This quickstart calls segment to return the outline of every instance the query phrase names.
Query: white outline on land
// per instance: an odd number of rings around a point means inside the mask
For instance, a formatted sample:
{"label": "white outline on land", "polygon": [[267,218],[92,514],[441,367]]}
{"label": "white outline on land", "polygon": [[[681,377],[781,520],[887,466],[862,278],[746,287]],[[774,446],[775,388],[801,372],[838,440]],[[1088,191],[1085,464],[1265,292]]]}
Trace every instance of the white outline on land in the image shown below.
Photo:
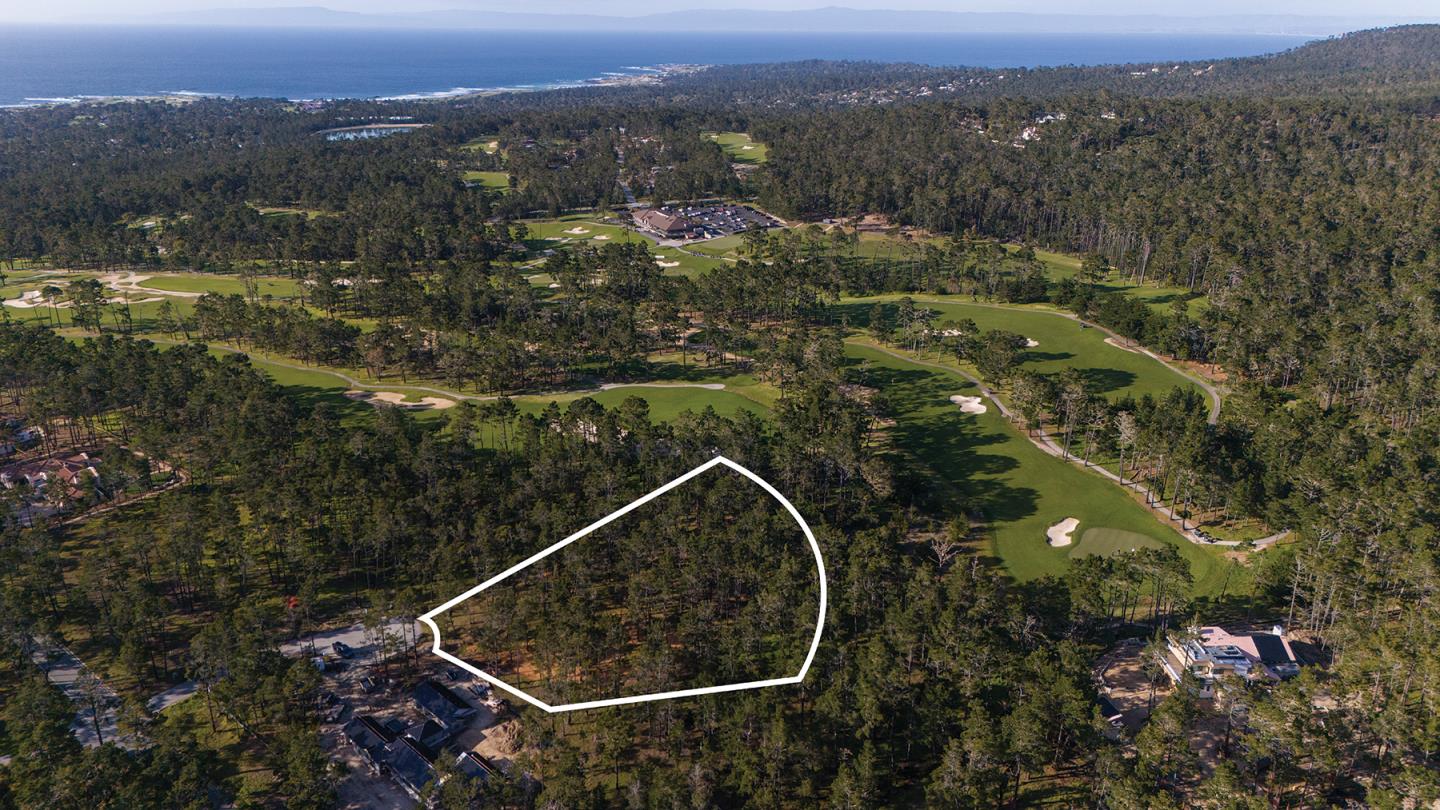
{"label": "white outline on land", "polygon": [[[798,683],[803,681],[816,655],[823,631],[827,607],[827,591],[825,567],[818,543],[810,527],[793,504],[769,483],[745,467],[722,456],[717,457],[673,480],[428,612],[417,619],[430,627],[434,638],[433,653],[521,699],[549,713],[622,705]],[[558,705],[550,705],[441,649],[441,635],[435,617],[523,569],[545,558],[604,526],[719,465],[727,466],[757,484],[780,503],[800,526],[813,552],[819,575],[819,610],[812,642],[798,674],[789,677]]]}

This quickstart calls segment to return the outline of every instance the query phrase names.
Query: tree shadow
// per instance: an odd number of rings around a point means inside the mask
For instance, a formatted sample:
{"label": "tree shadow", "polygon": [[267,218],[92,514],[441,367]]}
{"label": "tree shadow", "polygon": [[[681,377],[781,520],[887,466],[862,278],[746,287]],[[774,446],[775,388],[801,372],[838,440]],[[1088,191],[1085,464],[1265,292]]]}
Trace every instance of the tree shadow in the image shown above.
{"label": "tree shadow", "polygon": [[866,302],[837,304],[830,306],[827,311],[830,321],[837,323],[842,321],[853,327],[863,329],[869,329],[872,324],[871,314],[877,306],[884,312],[887,319],[893,323],[898,307],[894,302]]}
{"label": "tree shadow", "polygon": [[1126,388],[1134,384],[1138,376],[1131,372],[1118,369],[1102,368],[1080,368],[1076,370],[1082,377],[1090,389],[1097,393],[1105,393]]}
{"label": "tree shadow", "polygon": [[283,392],[294,400],[304,412],[312,412],[322,404],[327,405],[343,419],[360,416],[373,412],[376,407],[363,401],[349,398],[340,389],[303,385],[287,385],[281,387]]}
{"label": "tree shadow", "polygon": [[1029,362],[1061,361],[1073,358],[1075,355],[1069,352],[1051,352],[1027,350],[1022,353],[1022,361]]}
{"label": "tree shadow", "polygon": [[897,481],[899,491],[906,493],[917,508],[942,514],[981,513],[989,520],[1013,521],[1036,513],[1039,493],[1026,487],[1014,487],[998,478],[1018,467],[1019,462],[1003,451],[991,452],[986,449],[1006,445],[1011,439],[1000,432],[988,428],[988,422],[977,415],[964,414],[948,397],[961,390],[974,390],[972,386],[938,372],[872,366],[857,371],[861,383],[882,390],[891,404],[895,425],[889,430],[897,450],[919,462],[919,469]]}

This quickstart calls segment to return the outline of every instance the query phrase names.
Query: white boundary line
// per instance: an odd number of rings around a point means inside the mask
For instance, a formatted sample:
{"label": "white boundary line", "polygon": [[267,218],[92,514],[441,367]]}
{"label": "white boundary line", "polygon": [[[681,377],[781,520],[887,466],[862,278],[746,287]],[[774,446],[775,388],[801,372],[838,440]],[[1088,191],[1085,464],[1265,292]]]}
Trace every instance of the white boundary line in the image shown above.
{"label": "white boundary line", "polygon": [[[417,619],[429,626],[434,638],[433,653],[536,707],[552,713],[654,701],[798,683],[803,680],[813,662],[822,636],[827,607],[827,589],[825,567],[818,543],[810,527],[793,504],[769,483],[745,467],[721,455],[651,492],[422,615]],[[819,576],[819,609],[812,641],[799,673],[789,677],[559,705],[550,705],[441,649],[441,635],[435,617],[517,572],[541,560],[718,465],[725,465],[756,483],[779,502],[800,526],[813,552]]]}

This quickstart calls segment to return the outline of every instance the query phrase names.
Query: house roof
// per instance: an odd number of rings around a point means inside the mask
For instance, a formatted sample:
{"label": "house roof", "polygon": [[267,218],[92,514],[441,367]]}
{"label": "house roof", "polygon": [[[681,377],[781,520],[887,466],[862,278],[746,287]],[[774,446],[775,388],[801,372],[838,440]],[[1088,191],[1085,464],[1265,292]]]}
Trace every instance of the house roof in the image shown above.
{"label": "house roof", "polygon": [[1280,636],[1268,634],[1258,634],[1251,637],[1254,643],[1259,660],[1263,663],[1270,666],[1296,663],[1296,659],[1286,639]]}
{"label": "house roof", "polygon": [[42,490],[51,479],[65,483],[69,496],[77,498],[84,494],[78,486],[86,474],[95,480],[99,480],[99,474],[88,454],[82,452],[66,457],[54,457],[29,461],[12,465],[0,472],[0,482],[9,487],[22,479],[33,489]]}
{"label": "house roof", "polygon": [[650,228],[663,231],[680,230],[690,226],[690,221],[684,217],[671,214],[655,209],[648,209],[637,215],[636,219],[643,225]]}
{"label": "house roof", "polygon": [[433,762],[436,755],[422,744],[408,737],[400,737],[389,748],[389,753],[385,760],[386,764],[399,779],[410,786],[418,794],[434,776]]}
{"label": "house roof", "polygon": [[432,720],[427,719],[422,722],[414,724],[404,730],[404,735],[419,742],[428,748],[433,750],[444,744],[449,739],[450,733],[441,725]]}
{"label": "house roof", "polygon": [[462,718],[474,713],[474,709],[447,687],[433,680],[426,680],[417,686],[413,694],[413,698],[419,706],[441,722],[447,724],[453,720]]}
{"label": "house roof", "polygon": [[471,751],[465,751],[456,758],[455,765],[456,769],[468,778],[488,781],[494,770],[492,766],[478,755]]}
{"label": "house roof", "polygon": [[1257,661],[1267,666],[1294,664],[1297,660],[1288,641],[1284,636],[1273,633],[1259,633],[1234,635],[1218,627],[1210,626],[1199,629],[1200,644],[1213,655],[1223,656],[1238,653],[1253,661]]}
{"label": "house roof", "polygon": [[342,732],[351,743],[375,759],[381,758],[387,745],[395,739],[395,735],[377,720],[369,715],[358,715],[343,727]]}

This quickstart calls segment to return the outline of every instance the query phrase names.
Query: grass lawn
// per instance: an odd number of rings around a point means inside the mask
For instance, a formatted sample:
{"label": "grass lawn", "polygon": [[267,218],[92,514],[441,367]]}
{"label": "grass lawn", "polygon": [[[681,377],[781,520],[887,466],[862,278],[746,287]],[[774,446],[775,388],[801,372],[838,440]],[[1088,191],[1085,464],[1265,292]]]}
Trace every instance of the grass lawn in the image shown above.
{"label": "grass lawn", "polygon": [[[529,232],[532,249],[556,248],[565,245],[591,243],[598,246],[610,241],[649,241],[623,226],[616,224],[604,224],[597,221],[600,217],[593,213],[581,213],[550,219],[528,220],[523,221]],[[596,239],[601,236],[610,237],[607,239]]]}
{"label": "grass lawn", "polygon": [[706,256],[699,256],[674,248],[664,248],[656,246],[650,251],[665,274],[684,276],[694,278],[727,263],[723,260]]}
{"label": "grass lawn", "polygon": [[[914,499],[935,510],[952,515],[963,510],[982,514],[987,522],[989,550],[1018,581],[1064,573],[1071,555],[1088,553],[1089,538],[1099,538],[1093,546],[1101,554],[1113,549],[1114,531],[1087,536],[1087,531],[1098,528],[1128,532],[1176,547],[1190,563],[1197,595],[1215,595],[1225,589],[1231,564],[1211,550],[1186,542],[1111,481],[1043,453],[992,408],[984,414],[967,415],[948,400],[952,394],[979,396],[975,386],[956,373],[926,367],[888,356],[868,346],[849,343],[846,348],[860,382],[884,391],[897,422],[890,432],[896,450],[918,474],[908,482]],[[1080,520],[1073,536],[1081,539],[1071,547],[1050,548],[1044,530],[1069,516]]]}
{"label": "grass lawn", "polygon": [[468,170],[463,173],[463,179],[468,183],[478,183],[482,188],[507,194],[511,190],[510,183],[510,176],[507,172]]}
{"label": "grass lawn", "polygon": [[[6,306],[4,311],[12,321],[24,323],[39,324],[53,323],[57,314],[62,327],[73,327],[73,308],[62,308],[52,313],[49,307],[38,307],[27,309],[18,309]],[[153,301],[144,303],[133,303],[129,305],[130,316],[132,320],[132,331],[137,337],[146,332],[154,332],[160,329],[159,314],[163,301]],[[103,317],[104,331],[112,333],[119,331],[114,317],[126,308],[123,304],[106,306]],[[175,311],[187,316],[193,312],[193,299],[174,298],[168,299]],[[131,292],[131,299],[139,300],[146,296]],[[86,334],[91,337],[96,336],[92,333]]]}
{"label": "grass lawn", "polygon": [[[1172,301],[1187,296],[1190,292],[1182,287],[1156,285],[1152,284],[1138,285],[1129,283],[1113,272],[1108,278],[1097,285],[1108,292],[1121,292],[1143,301],[1153,310],[1168,313]],[[1048,277],[1055,281],[1077,275],[1081,268],[1081,258],[1074,256],[1036,249],[1036,256],[1046,267]],[[1202,295],[1191,299],[1187,303],[1189,316],[1195,317],[1209,306],[1208,299]]]}
{"label": "grass lawn", "polygon": [[[207,292],[226,295],[246,293],[245,281],[237,276],[209,274],[194,274],[172,275],[152,275],[144,281],[140,282],[140,286],[163,290],[182,292]],[[292,279],[279,277],[256,277],[255,284],[259,295],[277,298],[293,298],[300,294],[299,284]],[[131,294],[137,297],[144,297],[138,294]]]}
{"label": "grass lawn", "polygon": [[1107,555],[1140,548],[1158,548],[1162,545],[1149,535],[1112,528],[1096,527],[1085,531],[1077,545],[1071,547],[1070,556]]}
{"label": "grass lawn", "polygon": [[500,149],[499,139],[499,135],[483,135],[462,145],[461,148],[466,150],[479,151],[489,154],[495,154]]}
{"label": "grass lawn", "polygon": [[688,245],[687,250],[716,258],[739,258],[739,252],[744,243],[743,235],[735,234]]}
{"label": "grass lawn", "polygon": [[[593,214],[575,214],[553,219],[529,220],[523,222],[530,231],[526,246],[535,251],[589,245],[597,247],[616,242],[640,242],[651,244],[651,253],[665,274],[692,277],[699,275],[725,263],[717,258],[692,255],[674,248],[657,247],[648,239],[621,225],[603,223]],[[536,274],[531,277],[531,283],[540,286],[547,286],[552,280],[548,275]]]}
{"label": "grass lawn", "polygon": [[269,797],[273,789],[275,776],[262,762],[263,753],[255,742],[241,738],[239,725],[216,710],[216,727],[211,726],[210,714],[203,696],[197,695],[166,710],[160,715],[166,725],[183,732],[194,740],[198,746],[216,752],[223,768],[221,776],[229,782],[239,797]]}
{"label": "grass lawn", "polygon": [[754,141],[748,133],[738,132],[710,132],[703,135],[719,144],[727,156],[734,162],[752,164],[764,163],[768,158],[768,148],[765,144]]}
{"label": "grass lawn", "polygon": [[[1017,333],[1036,341],[1040,344],[1023,352],[1022,368],[1046,374],[1055,374],[1067,368],[1074,368],[1084,375],[1095,391],[1113,399],[1123,396],[1163,395],[1176,386],[1198,388],[1192,381],[1146,355],[1129,351],[1105,342],[1106,335],[1098,329],[1084,328],[1077,321],[1046,310],[970,303],[968,297],[912,296],[918,305],[938,311],[937,327],[948,321],[973,320],[982,331],[1001,329]],[[889,307],[902,296],[886,295],[873,297],[844,299],[836,308],[853,325],[867,325],[875,303],[882,303]]]}
{"label": "grass lawn", "polygon": [[[608,408],[616,407],[630,396],[640,397],[650,404],[652,422],[670,421],[686,410],[700,412],[711,406],[720,415],[730,417],[743,410],[766,416],[779,394],[772,386],[728,369],[711,370],[694,364],[687,368],[679,364],[677,354],[673,363],[666,359],[651,366],[653,385],[612,388],[607,390],[544,395],[516,395],[511,398],[522,412],[539,414],[553,401],[564,407],[571,401],[588,396]],[[345,421],[363,420],[373,413],[376,406],[347,398],[344,393],[354,387],[335,373],[324,368],[295,368],[248,353],[250,366],[265,373],[308,409],[324,403],[336,409]],[[434,392],[419,390],[398,381],[369,382],[365,390],[389,390],[403,394],[406,402],[417,402],[427,396],[440,396]],[[409,411],[418,421],[427,422],[440,420],[448,410],[426,409]],[[715,383],[727,385],[724,390],[704,389],[676,383]],[[236,353],[220,347],[210,347],[210,354],[223,357]],[[345,370],[352,376],[360,375],[357,370]]]}
{"label": "grass lawn", "polygon": [[607,408],[615,408],[632,396],[642,398],[649,404],[651,422],[670,422],[687,410],[699,413],[709,406],[720,416],[731,417],[743,410],[763,416],[768,414],[767,409],[751,399],[731,391],[672,386],[668,387],[640,387],[618,388],[594,393],[580,392],[571,394],[540,396],[518,396],[512,398],[521,412],[539,414],[553,401],[563,409],[569,402],[588,396]]}

